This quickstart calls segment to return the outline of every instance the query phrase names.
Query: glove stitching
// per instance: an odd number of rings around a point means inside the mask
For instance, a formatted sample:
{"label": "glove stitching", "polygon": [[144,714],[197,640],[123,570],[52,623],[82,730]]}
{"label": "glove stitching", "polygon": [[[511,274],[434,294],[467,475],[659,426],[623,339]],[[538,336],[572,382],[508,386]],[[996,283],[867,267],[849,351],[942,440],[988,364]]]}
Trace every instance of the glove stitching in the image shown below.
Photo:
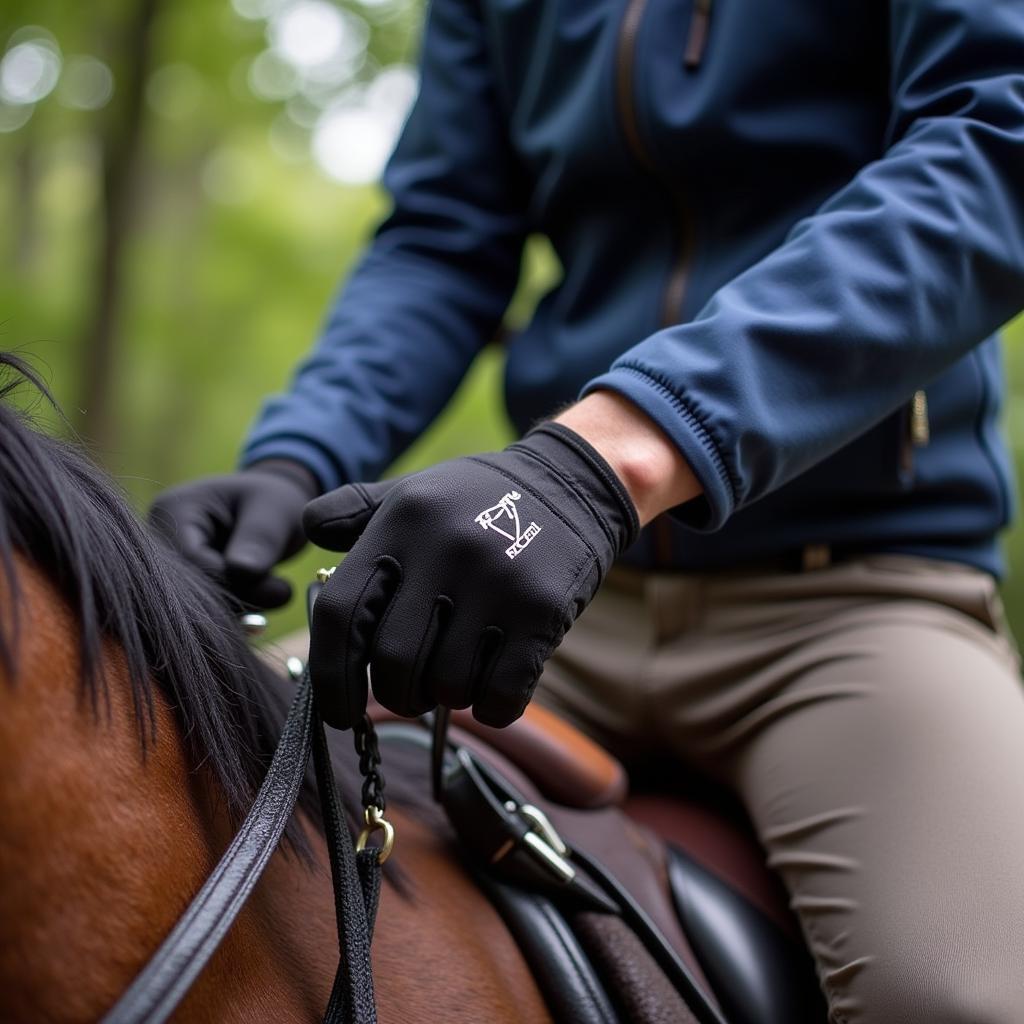
{"label": "glove stitching", "polygon": [[528,704],[532,699],[535,693],[545,665],[564,638],[566,630],[564,628],[557,631],[550,644],[541,654],[539,658],[540,663],[539,668],[534,672],[531,680],[527,687],[526,694],[526,703]]}
{"label": "glove stitching", "polygon": [[[381,562],[390,561],[397,569],[400,575],[399,587],[401,584],[401,566],[392,556],[384,555],[375,560],[359,593],[357,600],[353,603],[350,615],[347,636],[348,651],[353,650],[353,642],[357,611],[363,607],[363,599],[374,578],[381,570]],[[361,713],[365,712],[365,706],[360,713],[351,714],[351,705],[353,694],[352,681],[350,677],[351,656],[344,660],[344,681],[346,700],[350,714],[350,727],[355,724]],[[373,659],[371,654],[367,659],[367,665]],[[372,641],[375,646],[376,636],[376,631]]]}
{"label": "glove stitching", "polygon": [[[467,696],[471,705],[475,707],[479,705],[481,701],[486,702],[486,696],[506,642],[504,630],[494,625],[487,625],[481,632],[478,638],[472,662]],[[496,633],[500,637],[495,654],[492,656],[488,672],[478,678],[478,667],[485,638]]]}
{"label": "glove stitching", "polygon": [[525,484],[518,475],[508,471],[503,468],[499,470],[488,462],[477,456],[466,456],[468,460],[484,466],[496,475],[507,478],[524,491],[528,493],[548,509],[589,550],[594,557],[599,557],[593,546],[563,514],[545,498],[534,490],[531,486]]}
{"label": "glove stitching", "polygon": [[600,561],[595,555],[585,559],[580,563],[574,576],[564,592],[560,604],[554,608],[542,635],[546,640],[559,634],[559,643],[566,631],[564,621],[567,616],[567,607],[578,591],[581,577],[596,564],[600,570]]}
{"label": "glove stitching", "polygon": [[462,699],[467,706],[478,706],[480,698],[481,688],[478,684],[477,677],[479,670],[481,641],[482,633],[477,638],[466,679],[463,682],[464,691]]}
{"label": "glove stitching", "polygon": [[371,680],[372,678],[372,663],[378,652],[381,638],[397,604],[397,599],[404,584],[404,574],[401,566],[394,557],[388,554],[381,554],[374,560],[375,569],[380,569],[385,564],[389,564],[398,569],[398,582],[381,617],[375,626],[367,663],[371,664]]}
{"label": "glove stitching", "polygon": [[436,617],[438,605],[442,599],[446,600],[453,609],[455,603],[446,595],[438,595],[433,604],[426,628],[421,636],[411,672],[407,680],[404,695],[406,708],[414,707],[411,700],[411,692],[416,681],[420,681],[424,697],[429,701],[433,701],[435,707],[437,703],[437,696],[434,692],[427,693],[426,688],[422,685],[426,680],[426,668],[433,645],[428,650],[424,650],[434,628],[435,621],[438,621],[437,635],[440,635],[440,624]]}
{"label": "glove stitching", "polygon": [[619,541],[603,513],[592,503],[586,492],[585,484],[581,484],[578,477],[574,474],[568,474],[554,465],[550,460],[529,448],[514,446],[523,454],[537,461],[569,486],[573,493],[588,509],[596,520],[605,534],[613,551],[618,550]]}
{"label": "glove stitching", "polygon": [[324,520],[317,524],[316,530],[324,528],[330,528],[339,524],[346,525],[364,514],[365,510],[344,516],[335,516],[330,519]]}
{"label": "glove stitching", "polygon": [[532,431],[556,438],[576,452],[592,471],[599,476],[616,499],[627,519],[630,535],[627,539],[631,543],[640,528],[635,503],[622,481],[600,453],[584,438],[570,428],[553,421],[546,421]]}
{"label": "glove stitching", "polygon": [[[600,569],[600,563],[595,554],[584,556],[577,566],[575,574],[563,594],[560,603],[555,606],[542,629],[532,635],[541,637],[546,645],[539,656],[535,650],[533,676],[525,691],[525,703],[528,704],[534,693],[545,663],[550,655],[559,644],[565,633],[564,620],[567,615],[567,605],[578,590],[581,577],[596,564]],[[486,703],[491,681],[500,658],[500,654],[507,644],[507,638],[502,630],[503,639],[501,648],[493,663],[492,668],[486,679],[478,687],[472,703],[475,709],[482,702]]]}
{"label": "glove stitching", "polygon": [[353,520],[357,519],[366,513],[366,511],[373,508],[373,503],[369,498],[367,493],[361,484],[349,484],[364,502],[364,508],[350,513],[346,515],[336,515],[324,520],[317,524],[317,529],[324,528],[328,528],[340,524],[347,524]]}
{"label": "glove stitching", "polygon": [[425,686],[429,685],[429,696],[438,704],[439,700],[436,684],[437,676],[432,659],[436,656],[443,631],[438,611],[439,607],[446,607],[450,618],[456,604],[451,596],[443,593],[436,597],[432,608],[430,624],[421,639],[420,648],[417,653],[417,666],[419,666],[420,653],[436,617],[438,626],[434,644],[431,649],[424,657],[421,673]]}

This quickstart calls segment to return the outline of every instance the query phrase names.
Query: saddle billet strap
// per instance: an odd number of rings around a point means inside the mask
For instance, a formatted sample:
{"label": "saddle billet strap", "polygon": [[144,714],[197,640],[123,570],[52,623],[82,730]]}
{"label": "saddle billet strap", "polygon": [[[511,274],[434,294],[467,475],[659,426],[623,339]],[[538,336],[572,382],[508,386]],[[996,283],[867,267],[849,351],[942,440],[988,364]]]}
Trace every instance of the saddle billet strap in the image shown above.
{"label": "saddle billet strap", "polygon": [[588,911],[615,915],[625,921],[702,1024],[725,1024],[724,1017],[649,916],[612,874],[586,852],[569,846],[552,828],[542,810],[528,801],[502,774],[466,749],[447,742],[443,728],[434,728],[435,757],[439,740],[448,756],[440,788],[442,804],[455,831],[481,867],[508,884],[544,894],[568,912]]}
{"label": "saddle billet strap", "polygon": [[240,830],[206,882],[161,946],[106,1016],[101,1024],[161,1024],[171,1015],[215,951],[256,884],[280,840],[303,784],[312,746],[331,864],[339,931],[339,965],[325,1017],[326,1024],[376,1024],[370,957],[370,938],[380,886],[380,869],[375,848],[362,851],[358,866],[337,793],[322,723],[316,711],[308,669],[300,680],[267,775]]}
{"label": "saddle billet strap", "polygon": [[440,801],[459,837],[481,863],[493,866],[501,877],[542,890],[551,889],[563,906],[570,901],[579,908],[615,913],[618,909],[586,875],[575,870],[567,856],[567,851],[542,812],[496,771],[464,748],[453,748],[454,759],[449,761],[440,786]]}

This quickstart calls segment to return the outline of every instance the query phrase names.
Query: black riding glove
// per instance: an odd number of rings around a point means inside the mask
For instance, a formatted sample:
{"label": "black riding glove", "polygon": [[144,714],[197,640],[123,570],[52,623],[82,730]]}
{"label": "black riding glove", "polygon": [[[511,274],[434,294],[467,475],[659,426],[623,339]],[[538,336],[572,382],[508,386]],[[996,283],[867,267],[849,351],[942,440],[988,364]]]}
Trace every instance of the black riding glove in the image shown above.
{"label": "black riding glove", "polygon": [[374,693],[384,706],[401,715],[418,715],[440,704],[453,708],[471,707],[478,720],[494,726],[508,725],[523,713],[546,661],[578,614],[592,598],[617,554],[632,542],[638,529],[636,512],[626,490],[603,458],[577,434],[558,424],[548,422],[500,453],[460,458],[396,480],[344,486],[309,503],[302,520],[310,541],[331,550],[351,550],[319,595],[313,614],[309,663],[322,714],[329,724],[347,729],[366,711],[368,664]]}
{"label": "black riding glove", "polygon": [[274,459],[233,474],[208,477],[172,488],[158,496],[149,513],[149,522],[175,546],[186,559],[223,584],[245,603],[271,609],[286,604],[291,596],[291,585],[284,579],[270,574],[275,565],[298,552],[306,543],[300,522],[304,506],[320,490],[313,476],[297,463]]}

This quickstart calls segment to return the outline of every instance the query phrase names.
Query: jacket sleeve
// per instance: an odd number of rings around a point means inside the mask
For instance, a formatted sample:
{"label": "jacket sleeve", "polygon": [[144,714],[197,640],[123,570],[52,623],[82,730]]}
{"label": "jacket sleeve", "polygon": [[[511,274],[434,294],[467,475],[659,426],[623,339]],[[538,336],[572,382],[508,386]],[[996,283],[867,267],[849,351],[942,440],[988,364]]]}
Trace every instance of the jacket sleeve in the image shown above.
{"label": "jacket sleeve", "polygon": [[872,427],[1024,307],[1024,5],[1018,0],[891,0],[892,114],[885,153],[810,217],[797,224],[780,247],[718,291],[692,322],[662,330],[636,345],[583,390],[614,389],[638,405],[668,433],[703,484],[705,499],[679,507],[674,514],[696,529],[717,530],[734,512],[790,480]]}
{"label": "jacket sleeve", "polygon": [[520,171],[507,138],[490,72],[476,0],[433,0],[422,48],[420,92],[383,178],[394,207],[336,301],[314,351],[299,368],[288,392],[267,401],[249,437],[242,456],[243,465],[269,458],[290,458],[312,469],[325,491],[347,481],[376,478],[445,406],[478,350],[494,336],[516,285],[526,230],[526,195]]}

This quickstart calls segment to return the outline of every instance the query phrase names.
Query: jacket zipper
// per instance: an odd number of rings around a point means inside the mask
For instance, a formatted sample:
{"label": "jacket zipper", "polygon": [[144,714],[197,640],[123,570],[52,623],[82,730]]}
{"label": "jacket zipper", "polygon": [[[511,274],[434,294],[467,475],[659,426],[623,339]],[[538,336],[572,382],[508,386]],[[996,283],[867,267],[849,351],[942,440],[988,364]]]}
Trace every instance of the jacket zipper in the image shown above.
{"label": "jacket zipper", "polygon": [[662,328],[679,321],[686,295],[691,259],[695,243],[693,222],[688,209],[668,176],[658,169],[640,135],[634,99],[634,85],[637,36],[648,0],[628,0],[621,24],[616,59],[616,92],[620,119],[629,149],[644,169],[663,186],[672,203],[674,224],[676,228],[676,247],[662,299],[659,321]]}
{"label": "jacket zipper", "polygon": [[[693,221],[682,199],[669,176],[658,169],[640,135],[634,98],[634,86],[637,38],[648,0],[628,0],[621,24],[616,55],[616,89],[619,117],[628,146],[635,159],[667,192],[673,207],[673,218],[676,228],[676,248],[663,294],[659,319],[661,327],[666,327],[680,320],[688,284],[690,263],[695,241]],[[673,559],[672,530],[666,515],[654,519],[652,530],[656,558],[660,564],[671,564]]]}

